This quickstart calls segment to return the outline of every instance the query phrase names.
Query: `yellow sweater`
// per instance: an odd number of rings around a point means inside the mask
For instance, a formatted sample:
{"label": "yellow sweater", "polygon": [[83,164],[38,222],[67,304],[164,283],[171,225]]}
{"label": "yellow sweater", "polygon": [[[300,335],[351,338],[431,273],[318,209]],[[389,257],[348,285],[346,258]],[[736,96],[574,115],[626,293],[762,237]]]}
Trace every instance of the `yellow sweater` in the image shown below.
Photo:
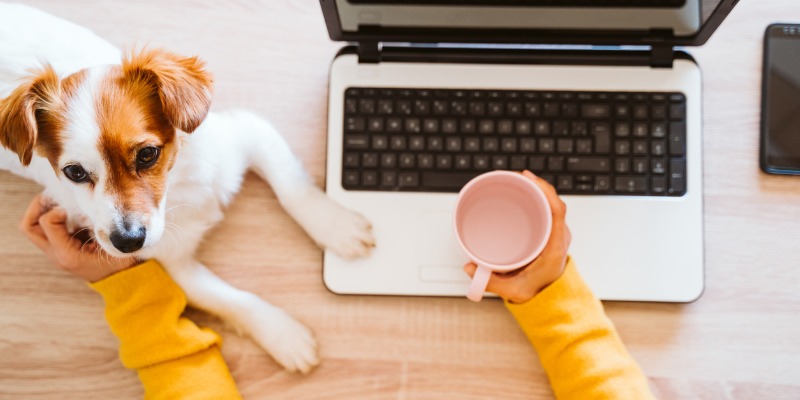
{"label": "yellow sweater", "polygon": [[145,399],[195,400],[206,399],[241,399],[232,377],[220,353],[221,337],[209,328],[200,329],[191,321],[181,316],[186,306],[185,294],[171,279],[156,261],[148,261],[140,265],[117,273],[90,285],[95,290],[101,294],[106,304],[106,318],[112,331],[120,339],[120,357],[125,367],[137,370],[145,391]]}
{"label": "yellow sweater", "polygon": [[[186,305],[185,296],[155,260],[136,266],[90,285],[105,299],[107,320],[112,330],[120,340],[120,357],[125,367],[137,370],[145,390],[145,399],[241,399],[219,349],[221,338],[210,329],[201,329],[181,315]],[[613,326],[604,313],[601,304],[592,294],[581,278],[570,260],[560,278],[524,305],[505,303],[538,352],[556,396],[560,399],[653,399],[644,375],[625,349]]]}
{"label": "yellow sweater", "polygon": [[626,350],[610,320],[606,317],[601,303],[593,295],[578,273],[570,258],[561,277],[526,303],[517,305],[506,302],[506,306],[515,318],[537,351],[557,399],[624,399],[628,400],[643,399],[652,399],[646,378],[636,363]]}

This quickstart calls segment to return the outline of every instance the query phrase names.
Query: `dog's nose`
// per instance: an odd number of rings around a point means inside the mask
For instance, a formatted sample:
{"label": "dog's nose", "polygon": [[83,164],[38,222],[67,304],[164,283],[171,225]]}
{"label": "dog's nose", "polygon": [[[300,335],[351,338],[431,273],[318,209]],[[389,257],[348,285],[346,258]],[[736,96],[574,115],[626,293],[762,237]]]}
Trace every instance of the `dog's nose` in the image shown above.
{"label": "dog's nose", "polygon": [[143,227],[139,227],[138,229],[121,231],[114,231],[110,236],[110,240],[116,249],[124,253],[130,253],[138,250],[143,247],[146,236],[146,229]]}

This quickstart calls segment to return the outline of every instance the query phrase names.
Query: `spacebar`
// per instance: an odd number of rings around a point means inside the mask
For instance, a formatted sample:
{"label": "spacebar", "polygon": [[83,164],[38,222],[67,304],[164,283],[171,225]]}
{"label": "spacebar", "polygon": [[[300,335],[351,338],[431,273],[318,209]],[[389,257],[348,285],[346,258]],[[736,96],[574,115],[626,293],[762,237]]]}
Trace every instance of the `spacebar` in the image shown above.
{"label": "spacebar", "polygon": [[428,188],[447,189],[451,189],[454,191],[458,191],[469,181],[479,174],[477,173],[470,173],[454,172],[450,173],[442,172],[424,172],[422,175],[422,186]]}

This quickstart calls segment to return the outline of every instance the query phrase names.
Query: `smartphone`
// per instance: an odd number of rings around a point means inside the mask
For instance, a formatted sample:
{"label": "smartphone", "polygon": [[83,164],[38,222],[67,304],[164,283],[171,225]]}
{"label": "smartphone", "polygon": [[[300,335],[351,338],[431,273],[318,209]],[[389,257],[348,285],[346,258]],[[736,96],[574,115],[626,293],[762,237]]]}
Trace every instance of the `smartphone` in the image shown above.
{"label": "smartphone", "polygon": [[762,170],[768,173],[800,175],[800,24],[772,24],[765,30],[762,87],[761,139],[760,163]]}

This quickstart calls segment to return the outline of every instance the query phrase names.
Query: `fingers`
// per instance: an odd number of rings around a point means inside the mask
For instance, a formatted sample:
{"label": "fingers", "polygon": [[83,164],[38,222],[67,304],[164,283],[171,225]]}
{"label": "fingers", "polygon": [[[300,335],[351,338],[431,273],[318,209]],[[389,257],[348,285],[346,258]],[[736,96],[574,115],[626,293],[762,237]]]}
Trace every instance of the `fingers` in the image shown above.
{"label": "fingers", "polygon": [[[485,291],[494,293],[505,299],[515,301],[518,299],[526,299],[533,296],[534,287],[529,288],[527,276],[523,276],[528,273],[528,267],[526,267],[516,275],[501,275],[496,273],[492,273]],[[468,263],[464,266],[464,270],[471,278],[475,273],[477,267],[474,263]]]}
{"label": "fingers", "polygon": [[526,169],[522,174],[536,183],[541,188],[545,195],[551,208],[554,219],[563,219],[566,214],[566,205],[559,197],[555,189],[551,184],[535,175]]}
{"label": "fingers", "polygon": [[36,195],[28,207],[18,228],[38,247],[42,250],[45,251],[49,246],[47,238],[39,223],[39,219],[43,211],[43,207],[41,203],[41,195]]}
{"label": "fingers", "polygon": [[40,225],[52,247],[61,251],[68,250],[78,244],[79,242],[70,243],[72,238],[68,231],[66,226],[67,216],[65,211],[61,208],[55,208],[42,215],[39,219],[39,225]]}

